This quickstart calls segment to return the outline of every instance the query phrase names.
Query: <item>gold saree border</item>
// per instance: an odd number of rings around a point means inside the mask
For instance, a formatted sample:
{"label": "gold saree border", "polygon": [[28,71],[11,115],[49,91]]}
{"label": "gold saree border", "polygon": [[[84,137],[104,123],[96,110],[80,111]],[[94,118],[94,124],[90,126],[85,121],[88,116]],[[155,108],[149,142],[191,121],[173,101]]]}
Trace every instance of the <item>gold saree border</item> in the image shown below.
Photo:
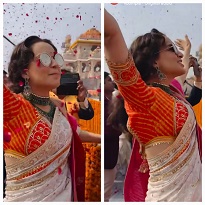
{"label": "gold saree border", "polygon": [[7,181],[15,180],[19,180],[29,176],[35,174],[40,171],[44,169],[48,166],[59,157],[64,153],[70,148],[71,144],[70,144],[67,146],[59,153],[52,159],[39,165],[35,168],[31,169],[28,171],[22,174],[17,177],[7,179]]}
{"label": "gold saree border", "polygon": [[58,171],[59,168],[67,163],[67,158],[65,158],[61,164],[53,171],[46,176],[43,177],[37,180],[27,183],[23,185],[11,186],[6,187],[6,191],[15,191],[21,189],[23,189],[35,186],[42,183],[43,182],[48,179],[53,177]]}

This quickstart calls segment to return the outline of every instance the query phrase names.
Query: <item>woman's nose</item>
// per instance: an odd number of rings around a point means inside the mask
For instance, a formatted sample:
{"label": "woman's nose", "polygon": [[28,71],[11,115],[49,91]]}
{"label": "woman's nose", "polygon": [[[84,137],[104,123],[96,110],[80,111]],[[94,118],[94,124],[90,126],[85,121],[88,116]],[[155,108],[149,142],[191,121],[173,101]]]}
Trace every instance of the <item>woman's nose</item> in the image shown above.
{"label": "woman's nose", "polygon": [[177,55],[178,57],[183,58],[183,56],[182,51],[181,53],[178,49]]}
{"label": "woman's nose", "polygon": [[59,66],[55,59],[53,58],[52,57],[51,67],[59,67]]}

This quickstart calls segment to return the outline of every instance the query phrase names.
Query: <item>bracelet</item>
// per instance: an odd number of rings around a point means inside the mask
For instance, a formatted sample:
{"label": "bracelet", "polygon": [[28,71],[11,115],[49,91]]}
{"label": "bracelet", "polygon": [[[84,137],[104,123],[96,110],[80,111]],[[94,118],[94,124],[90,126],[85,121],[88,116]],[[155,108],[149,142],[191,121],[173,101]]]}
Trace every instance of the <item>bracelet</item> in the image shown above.
{"label": "bracelet", "polygon": [[202,87],[202,81],[198,82],[199,81],[194,81],[194,86],[201,89]]}

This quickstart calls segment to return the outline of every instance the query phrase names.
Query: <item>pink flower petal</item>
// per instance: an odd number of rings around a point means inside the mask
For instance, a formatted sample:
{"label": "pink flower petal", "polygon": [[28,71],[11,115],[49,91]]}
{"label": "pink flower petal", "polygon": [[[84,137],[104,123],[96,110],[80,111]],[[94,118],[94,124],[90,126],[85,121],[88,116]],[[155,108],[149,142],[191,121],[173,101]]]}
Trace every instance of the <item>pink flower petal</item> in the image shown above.
{"label": "pink flower petal", "polygon": [[62,172],[62,170],[60,166],[58,169],[58,174],[60,175]]}
{"label": "pink flower petal", "polygon": [[121,99],[122,97],[120,94],[116,96],[116,98]]}
{"label": "pink flower petal", "polygon": [[3,138],[5,142],[10,142],[11,140],[11,133],[7,131],[6,130],[3,134]]}

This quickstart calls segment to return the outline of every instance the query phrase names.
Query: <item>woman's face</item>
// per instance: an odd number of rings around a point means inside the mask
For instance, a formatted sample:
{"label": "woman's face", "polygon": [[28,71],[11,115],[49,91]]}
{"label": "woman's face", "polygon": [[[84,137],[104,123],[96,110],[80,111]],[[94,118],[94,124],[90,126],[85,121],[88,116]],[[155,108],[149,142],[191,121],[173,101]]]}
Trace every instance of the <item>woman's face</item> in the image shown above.
{"label": "woman's face", "polygon": [[[55,54],[55,52],[53,48],[50,44],[43,42],[38,42],[33,45],[32,48],[34,54],[34,58],[32,62],[29,65],[28,69],[27,74],[29,78],[29,83],[31,87],[32,90],[37,89],[45,89],[49,91],[50,90],[56,88],[60,85],[61,71],[60,67],[53,58]],[[51,56],[51,63],[48,67],[43,65],[42,63],[38,63],[39,61],[39,55],[43,53],[45,53]]]}
{"label": "woman's face", "polygon": [[157,68],[158,66],[159,70],[169,78],[174,78],[178,76],[182,75],[185,73],[185,69],[183,64],[182,63],[182,59],[183,55],[175,46],[175,44],[173,47],[173,42],[167,37],[165,35],[165,43],[166,45],[161,48],[159,52],[159,57],[157,61],[156,59]]}

